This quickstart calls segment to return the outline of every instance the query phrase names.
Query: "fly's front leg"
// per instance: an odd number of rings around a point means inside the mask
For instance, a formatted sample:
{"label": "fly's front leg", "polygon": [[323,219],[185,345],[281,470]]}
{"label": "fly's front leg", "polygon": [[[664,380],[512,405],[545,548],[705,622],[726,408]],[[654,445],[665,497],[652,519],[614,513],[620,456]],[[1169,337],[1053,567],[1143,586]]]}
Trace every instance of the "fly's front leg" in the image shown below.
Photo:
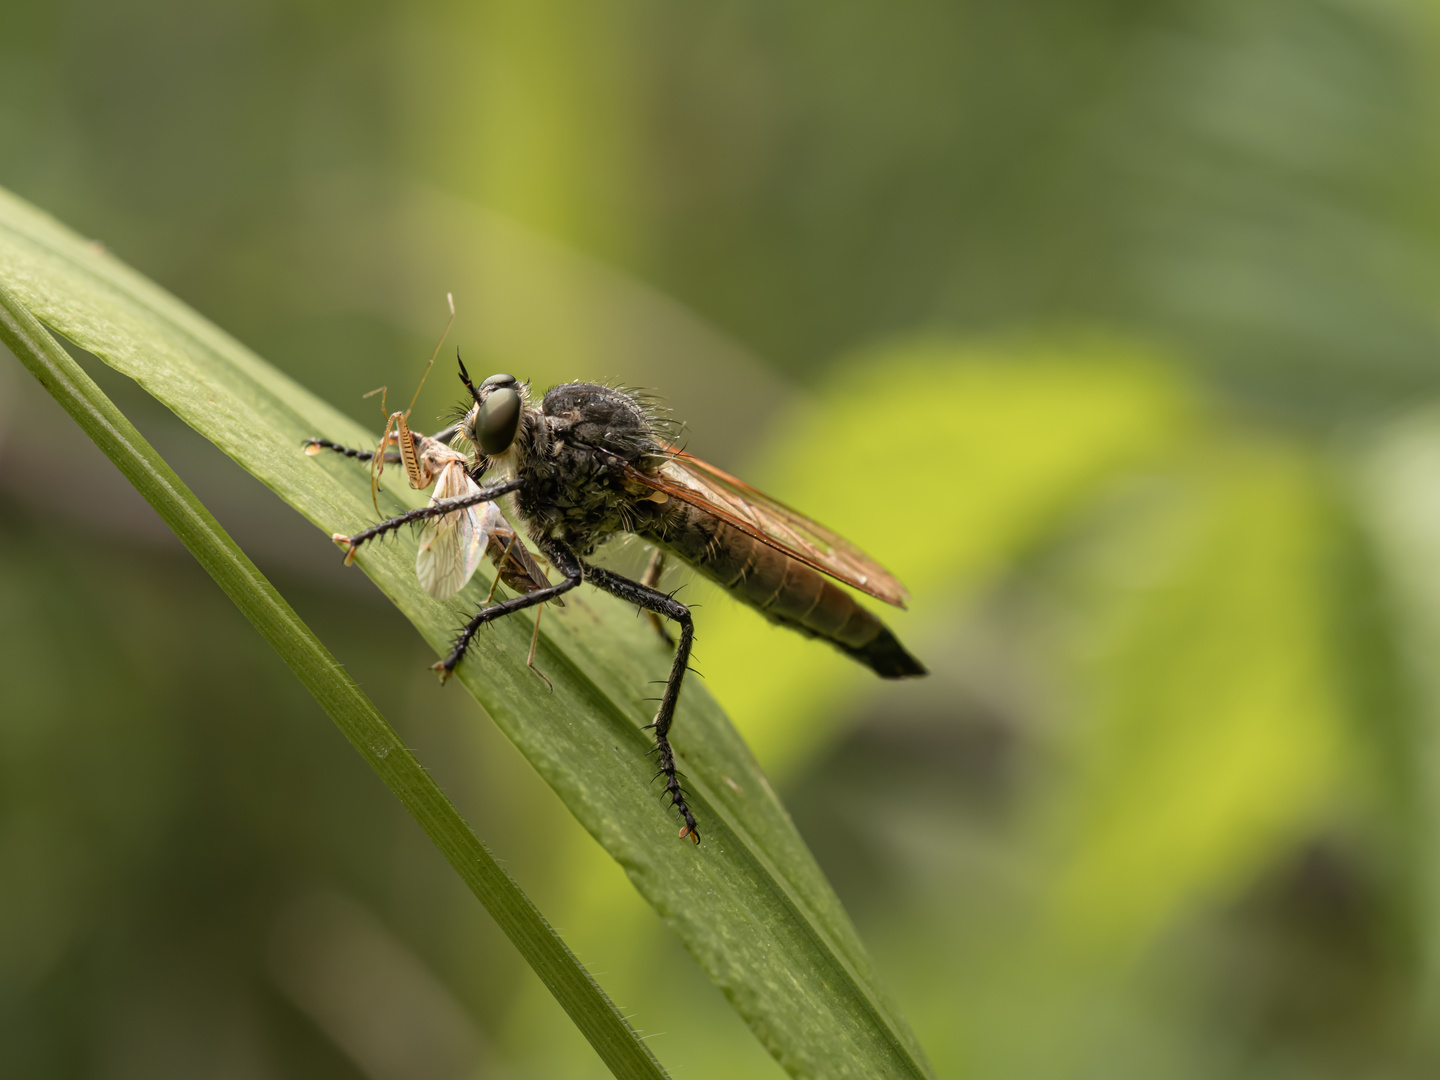
{"label": "fly's front leg", "polygon": [[[462,628],[449,655],[431,668],[439,673],[443,683],[463,657],[476,632],[484,625],[497,619],[559,597],[581,583],[583,576],[580,562],[568,548],[557,541],[550,540],[540,544],[552,563],[565,577],[561,582],[485,606]],[[533,661],[533,638],[531,660]]]}
{"label": "fly's front leg", "polygon": [[438,500],[426,506],[386,520],[350,536],[333,533],[332,540],[347,551],[345,561],[347,565],[353,561],[360,545],[406,525],[442,516],[467,507],[491,501],[502,495],[517,490],[523,486],[523,479],[517,478],[456,498]]}
{"label": "fly's front leg", "polygon": [[596,566],[584,564],[585,581],[621,599],[676,622],[680,628],[679,641],[661,702],[652,724],[660,766],[659,776],[665,776],[665,789],[684,822],[679,834],[682,839],[688,837],[698,844],[700,840],[696,821],[686,802],[675,764],[675,756],[668,739],[682,683],[687,669],[694,636],[693,623],[688,607],[659,591]]}
{"label": "fly's front leg", "polygon": [[[639,583],[644,587],[655,590],[664,571],[666,559],[664,550],[658,547],[653,550]],[[665,643],[672,650],[675,646],[675,642],[663,623],[659,614],[652,610],[647,610],[646,615],[648,620]]]}
{"label": "fly's front leg", "polygon": [[[315,456],[324,448],[361,462],[371,462],[375,456],[374,451],[350,448],[326,439],[318,438],[304,440],[302,444],[308,456]],[[383,459],[388,463],[397,463],[401,460],[399,454],[386,452]]]}
{"label": "fly's front leg", "polygon": [[[323,438],[312,438],[303,441],[302,445],[307,455],[312,456],[318,455],[323,448],[362,462],[370,462],[374,456],[374,451],[350,448]],[[458,425],[452,425],[429,438],[448,444],[458,431]],[[388,463],[399,463],[401,459],[399,453],[385,453],[384,460]]]}

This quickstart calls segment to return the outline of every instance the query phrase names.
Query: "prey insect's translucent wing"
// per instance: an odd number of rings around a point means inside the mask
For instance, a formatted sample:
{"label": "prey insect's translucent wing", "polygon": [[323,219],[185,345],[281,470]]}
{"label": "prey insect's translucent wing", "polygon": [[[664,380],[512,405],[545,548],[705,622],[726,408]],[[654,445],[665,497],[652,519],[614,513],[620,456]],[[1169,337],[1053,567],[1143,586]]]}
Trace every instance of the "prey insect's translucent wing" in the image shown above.
{"label": "prey insect's translucent wing", "polygon": [[909,592],[888,570],[843,537],[729,474],[677,448],[669,447],[664,461],[653,475],[632,468],[629,475],[646,485],[707,512],[773,548],[878,599],[903,608]]}
{"label": "prey insect's translucent wing", "polygon": [[[422,528],[416,563],[417,578],[427,593],[438,599],[445,599],[459,592],[473,575],[485,551],[490,531],[499,512],[493,503],[485,503],[428,520]],[[431,502],[466,495],[479,489],[458,460],[445,464],[437,479]]]}

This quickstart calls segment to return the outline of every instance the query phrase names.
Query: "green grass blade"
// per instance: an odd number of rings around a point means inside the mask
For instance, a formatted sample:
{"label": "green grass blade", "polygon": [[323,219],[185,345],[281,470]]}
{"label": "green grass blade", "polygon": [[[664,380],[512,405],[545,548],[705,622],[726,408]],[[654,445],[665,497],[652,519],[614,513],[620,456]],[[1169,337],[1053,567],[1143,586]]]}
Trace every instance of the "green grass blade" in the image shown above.
{"label": "green grass blade", "polygon": [[36,319],[0,283],[0,337],[132,483],[319,702],[354,747],[375,770],[498,923],[617,1077],[636,1078],[665,1076],[652,1054],[524,893],[498,863],[359,687],[153,448]]}
{"label": "green grass blade", "polygon": [[[669,666],[669,653],[633,610],[589,589],[570,594],[563,610],[547,611],[537,663],[555,683],[552,694],[524,667],[531,628],[525,620],[503,620],[475,643],[456,675],[591,834],[625,870],[639,892],[671,927],[775,1058],[795,1076],[919,1077],[932,1075],[919,1044],[877,983],[858,935],[745,745],[697,679],[688,680],[673,736],[706,842],[698,849],[675,838],[678,826],[651,783],[648,697]],[[324,532],[352,533],[374,520],[367,471],[332,454],[308,459],[299,450],[303,438],[319,435],[357,446],[374,445],[378,433],[367,431],[303,389],[151,283],[22,202],[0,191],[0,278],[42,322],[134,379]],[[412,538],[363,552],[358,564],[440,653],[465,611],[482,601],[488,582],[481,573],[456,602],[436,603],[416,584]],[[424,496],[395,481],[389,493],[403,505],[419,505]]]}

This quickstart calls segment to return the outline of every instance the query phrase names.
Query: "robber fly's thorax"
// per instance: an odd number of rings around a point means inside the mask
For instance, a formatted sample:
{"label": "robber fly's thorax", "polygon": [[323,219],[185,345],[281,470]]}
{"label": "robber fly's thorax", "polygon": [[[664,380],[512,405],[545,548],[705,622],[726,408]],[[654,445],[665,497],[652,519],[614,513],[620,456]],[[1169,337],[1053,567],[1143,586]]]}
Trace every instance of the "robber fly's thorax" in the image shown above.
{"label": "robber fly's thorax", "polygon": [[565,540],[586,554],[612,535],[630,529],[634,520],[629,508],[637,493],[627,471],[656,451],[650,420],[631,395],[598,384],[570,383],[549,390],[539,407],[526,408],[525,420],[510,451],[517,477],[522,474],[527,482],[516,498],[521,512],[532,532]]}

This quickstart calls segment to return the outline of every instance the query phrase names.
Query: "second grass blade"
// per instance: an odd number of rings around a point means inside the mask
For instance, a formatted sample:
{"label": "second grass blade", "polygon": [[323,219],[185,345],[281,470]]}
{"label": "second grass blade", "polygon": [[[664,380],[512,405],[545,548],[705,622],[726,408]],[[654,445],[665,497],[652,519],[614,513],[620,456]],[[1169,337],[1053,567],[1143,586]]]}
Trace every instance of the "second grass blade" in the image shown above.
{"label": "second grass blade", "polygon": [[348,739],[383,780],[484,905],[618,1078],[657,1078],[665,1075],[658,1062],[547,922],[470,829],[457,810],[361,690],[180,479],[39,322],[0,283],[0,337],[134,485],[309,690]]}

